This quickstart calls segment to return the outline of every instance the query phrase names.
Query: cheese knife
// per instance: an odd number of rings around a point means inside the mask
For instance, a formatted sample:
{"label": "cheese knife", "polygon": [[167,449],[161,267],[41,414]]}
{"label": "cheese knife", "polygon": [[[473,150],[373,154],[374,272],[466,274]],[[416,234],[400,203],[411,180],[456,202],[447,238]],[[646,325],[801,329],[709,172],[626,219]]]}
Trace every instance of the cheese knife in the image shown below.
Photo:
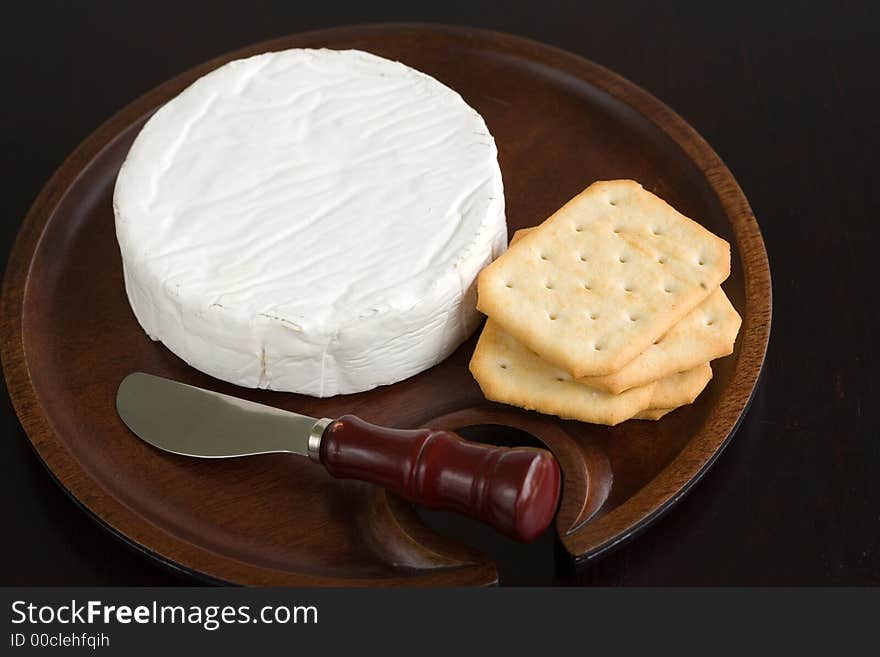
{"label": "cheese knife", "polygon": [[411,501],[430,508],[457,511],[491,525],[505,535],[521,541],[533,540],[545,530],[555,515],[560,493],[560,471],[554,458],[547,450],[523,447],[507,448],[468,441],[451,432],[427,429],[410,430],[390,429],[369,423],[351,414],[335,418],[314,418],[140,372],[129,374],[118,387],[116,403],[120,418],[139,438],[162,450],[191,457],[222,458],[272,453],[291,453],[305,456],[324,467],[333,477],[357,479],[379,485]]}

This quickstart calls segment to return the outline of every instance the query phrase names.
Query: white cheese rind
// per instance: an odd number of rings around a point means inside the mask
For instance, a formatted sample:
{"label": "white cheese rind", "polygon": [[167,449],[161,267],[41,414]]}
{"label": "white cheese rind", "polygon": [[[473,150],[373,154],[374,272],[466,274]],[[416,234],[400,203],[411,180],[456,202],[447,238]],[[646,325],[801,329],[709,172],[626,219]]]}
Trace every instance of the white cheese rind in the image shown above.
{"label": "white cheese rind", "polygon": [[454,92],[431,77],[403,65],[359,51],[289,50],[232,62],[202,77],[154,114],[137,137],[119,173],[113,200],[128,299],[143,329],[191,365],[218,378],[241,385],[325,396],[358,392],[407,378],[440,362],[471,334],[480,320],[475,307],[475,275],[506,247],[503,188],[495,144],[482,118]]}

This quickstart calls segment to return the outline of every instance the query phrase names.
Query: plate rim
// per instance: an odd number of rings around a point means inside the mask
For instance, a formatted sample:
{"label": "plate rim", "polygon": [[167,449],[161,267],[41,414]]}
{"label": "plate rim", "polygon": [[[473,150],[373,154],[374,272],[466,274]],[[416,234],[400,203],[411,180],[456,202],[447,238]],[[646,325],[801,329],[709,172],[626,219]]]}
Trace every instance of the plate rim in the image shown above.
{"label": "plate rim", "polygon": [[[78,506],[113,535],[167,567],[212,583],[238,583],[302,585],[422,585],[444,582],[435,572],[402,577],[342,578],[297,573],[239,562],[178,538],[153,525],[104,491],[64,446],[42,411],[29,374],[22,333],[22,312],[31,263],[46,226],[71,185],[115,137],[165,98],[175,95],[197,77],[227,61],[284,47],[294,40],[332,40],[367,33],[408,31],[479,37],[527,59],[541,61],[603,91],[640,114],[674,142],[703,175],[729,221],[743,266],[745,303],[740,349],[732,380],[711,412],[718,414],[711,430],[697,446],[692,439],[649,483],[615,509],[560,539],[573,559],[579,563],[591,561],[628,541],[670,510],[702,478],[734,436],[754,394],[766,355],[772,316],[772,287],[769,263],[761,232],[747,199],[729,169],[702,136],[679,115],[647,91],[605,67],[563,49],[520,36],[484,29],[442,24],[397,22],[347,25],[290,34],[235,49],[180,72],[131,101],[89,134],[52,174],[25,215],[9,255],[3,281],[0,317],[0,353],[9,396],[31,447],[52,478]],[[497,578],[491,564],[473,564],[472,583],[490,584]],[[701,454],[695,467],[681,467],[692,451]],[[176,555],[192,553],[189,559],[171,558],[164,554],[172,544]],[[212,557],[208,568],[182,563],[203,564],[205,557]],[[746,395],[732,391],[733,387],[749,389]]]}

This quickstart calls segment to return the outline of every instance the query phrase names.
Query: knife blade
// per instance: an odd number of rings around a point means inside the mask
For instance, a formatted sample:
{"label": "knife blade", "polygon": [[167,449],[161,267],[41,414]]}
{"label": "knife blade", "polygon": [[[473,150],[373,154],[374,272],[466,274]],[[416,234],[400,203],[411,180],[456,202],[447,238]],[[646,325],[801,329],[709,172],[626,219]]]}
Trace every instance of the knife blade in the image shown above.
{"label": "knife blade", "polygon": [[400,430],[373,425],[351,414],[334,419],[310,417],[140,372],[126,376],[117,390],[116,405],[121,419],[137,437],[160,449],[185,456],[205,458],[229,458],[271,453],[291,453],[305,456],[320,464],[334,477],[358,479],[381,486],[417,504],[461,513],[483,521],[516,540],[531,541],[545,530],[555,515],[560,493],[560,471],[555,459],[547,450],[523,447],[499,447],[468,441],[452,432],[428,429]]}
{"label": "knife blade", "polygon": [[142,439],[158,448],[181,455],[206,458],[238,457],[268,453],[288,452],[308,456],[308,437],[321,420],[140,372],[127,375],[118,388],[116,402],[119,415],[130,429]]}

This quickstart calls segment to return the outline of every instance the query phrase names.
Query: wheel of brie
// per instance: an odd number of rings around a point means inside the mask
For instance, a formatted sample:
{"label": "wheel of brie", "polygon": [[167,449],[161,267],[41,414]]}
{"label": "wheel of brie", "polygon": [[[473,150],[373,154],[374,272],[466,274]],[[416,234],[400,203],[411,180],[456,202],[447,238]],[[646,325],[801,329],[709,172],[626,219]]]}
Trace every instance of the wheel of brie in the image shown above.
{"label": "wheel of brie", "polygon": [[479,271],[503,250],[507,242],[502,181],[495,143],[482,117],[455,92],[424,73],[365,52],[294,49],[231,62],[202,77],[150,117],[132,146],[115,182],[114,211],[128,297],[135,315],[146,333],[197,369],[234,384],[322,396],[359,392],[407,378],[445,359],[477,326],[475,279]]}

